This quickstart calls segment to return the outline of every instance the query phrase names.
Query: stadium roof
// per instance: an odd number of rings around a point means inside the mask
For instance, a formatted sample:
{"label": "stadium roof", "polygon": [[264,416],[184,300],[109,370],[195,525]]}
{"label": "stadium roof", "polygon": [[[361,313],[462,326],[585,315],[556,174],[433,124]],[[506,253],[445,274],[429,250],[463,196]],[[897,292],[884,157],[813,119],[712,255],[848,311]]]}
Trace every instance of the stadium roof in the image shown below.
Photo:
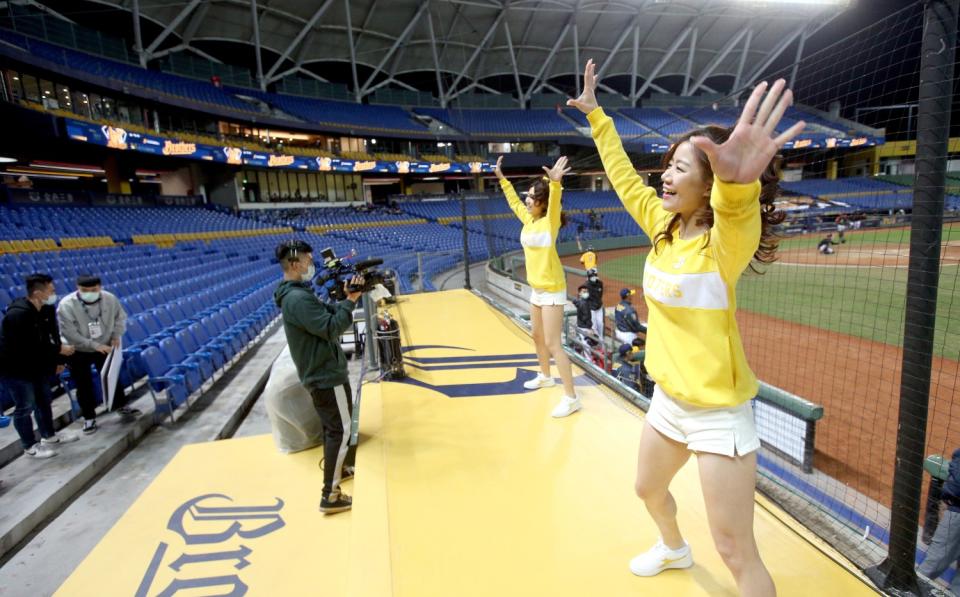
{"label": "stadium roof", "polygon": [[[66,10],[58,0],[28,0],[33,5],[61,11],[69,20],[81,6],[117,9],[140,16],[143,62],[184,50],[226,62],[245,53],[260,57],[259,64],[249,64],[264,86],[292,74],[345,83],[360,98],[386,85],[434,93],[445,102],[473,90],[527,97],[537,92],[573,93],[580,87],[577,74],[588,56],[598,62],[602,90],[638,97],[650,91],[689,95],[705,92],[727,94],[750,85],[780,56],[801,56],[805,41],[846,8],[846,0],[428,0],[72,0]],[[250,52],[235,52],[239,43]]]}

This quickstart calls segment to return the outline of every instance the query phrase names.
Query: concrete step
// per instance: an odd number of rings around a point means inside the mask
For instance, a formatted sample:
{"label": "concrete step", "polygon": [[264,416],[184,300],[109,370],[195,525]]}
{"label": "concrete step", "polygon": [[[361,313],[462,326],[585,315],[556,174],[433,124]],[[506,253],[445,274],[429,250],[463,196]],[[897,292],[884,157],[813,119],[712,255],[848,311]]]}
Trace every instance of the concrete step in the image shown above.
{"label": "concrete step", "polygon": [[[45,461],[26,456],[19,457],[0,469],[0,498],[5,506],[0,509],[0,561],[8,560],[23,541],[49,521],[67,506],[93,482],[105,474],[158,424],[170,431],[174,442],[211,441],[232,435],[266,382],[270,366],[285,342],[277,319],[234,363],[216,376],[214,381],[192,397],[190,409],[179,409],[172,424],[169,416],[154,417],[154,405],[148,394],[134,401],[134,405],[145,413],[135,421],[126,423],[116,413],[98,417],[99,431],[87,436],[82,435],[80,421],[65,427],[81,435],[79,441],[58,447],[58,455]],[[188,433],[178,434],[186,425],[193,411],[217,412],[217,417],[199,434],[200,440]],[[237,386],[235,379],[242,378],[248,382]],[[222,393],[223,399],[212,404]]]}

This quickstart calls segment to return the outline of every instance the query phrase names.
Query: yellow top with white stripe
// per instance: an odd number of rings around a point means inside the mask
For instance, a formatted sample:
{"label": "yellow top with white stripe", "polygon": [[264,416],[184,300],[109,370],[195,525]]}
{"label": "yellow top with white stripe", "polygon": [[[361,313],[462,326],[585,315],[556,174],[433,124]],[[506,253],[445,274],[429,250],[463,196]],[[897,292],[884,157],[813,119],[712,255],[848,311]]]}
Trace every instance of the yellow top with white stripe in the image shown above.
{"label": "yellow top with white stripe", "polygon": [[545,216],[535,219],[529,212],[508,180],[504,178],[499,182],[511,208],[523,224],[521,235],[521,242],[524,252],[528,282],[533,288],[549,292],[557,292],[564,291],[566,287],[566,278],[555,245],[561,225],[561,201],[562,187],[559,182],[550,181],[547,212]]}
{"label": "yellow top with white stripe", "polygon": [[[758,181],[746,184],[727,183],[714,178],[710,200],[714,215],[714,224],[706,238],[681,239],[675,234],[672,243],[661,243],[659,251],[651,250],[645,262],[643,285],[649,315],[645,365],[651,376],[668,395],[700,407],[733,407],[756,396],[758,383],[747,362],[735,317],[737,280],[751,261],[760,241],[761,225]],[[625,208],[652,240],[666,226],[673,214],[664,210],[654,188],[644,185],[623,149],[612,120],[598,107],[587,116],[605,170]]]}

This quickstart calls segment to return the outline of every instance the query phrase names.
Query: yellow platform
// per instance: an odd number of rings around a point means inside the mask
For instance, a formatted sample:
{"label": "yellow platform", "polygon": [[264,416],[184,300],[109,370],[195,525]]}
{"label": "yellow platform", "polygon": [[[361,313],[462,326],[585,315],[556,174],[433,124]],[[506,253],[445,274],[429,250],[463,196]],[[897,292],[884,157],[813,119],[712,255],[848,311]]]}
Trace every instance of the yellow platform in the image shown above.
{"label": "yellow platform", "polygon": [[[531,596],[736,595],[732,578],[712,548],[694,460],[682,469],[671,487],[679,503],[681,527],[693,549],[696,565],[688,571],[670,571],[653,578],[637,578],[628,571],[628,560],[656,540],[656,530],[632,489],[642,414],[583,377],[577,379],[585,410],[561,421],[548,417],[560,388],[523,392],[521,383],[536,373],[530,337],[476,297],[462,290],[409,297],[396,309],[403,331],[409,382],[370,384],[363,388],[356,479],[344,486],[354,497],[353,512],[324,517],[317,510],[321,481],[317,450],[285,457],[275,451],[269,435],[188,446],[171,462],[59,590],[58,595],[269,595],[405,597],[459,596]],[[761,551],[782,596],[875,595],[859,577],[834,561],[835,555],[758,496],[756,527]]]}

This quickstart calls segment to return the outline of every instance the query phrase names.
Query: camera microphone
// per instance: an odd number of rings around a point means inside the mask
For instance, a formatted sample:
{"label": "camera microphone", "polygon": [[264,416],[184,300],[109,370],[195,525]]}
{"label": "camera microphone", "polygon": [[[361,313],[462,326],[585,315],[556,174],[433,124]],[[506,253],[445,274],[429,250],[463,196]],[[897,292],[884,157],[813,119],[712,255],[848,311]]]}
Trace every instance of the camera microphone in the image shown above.
{"label": "camera microphone", "polygon": [[383,259],[373,258],[375,259],[371,259],[355,262],[354,265],[355,269],[359,271],[375,266],[383,264]]}

